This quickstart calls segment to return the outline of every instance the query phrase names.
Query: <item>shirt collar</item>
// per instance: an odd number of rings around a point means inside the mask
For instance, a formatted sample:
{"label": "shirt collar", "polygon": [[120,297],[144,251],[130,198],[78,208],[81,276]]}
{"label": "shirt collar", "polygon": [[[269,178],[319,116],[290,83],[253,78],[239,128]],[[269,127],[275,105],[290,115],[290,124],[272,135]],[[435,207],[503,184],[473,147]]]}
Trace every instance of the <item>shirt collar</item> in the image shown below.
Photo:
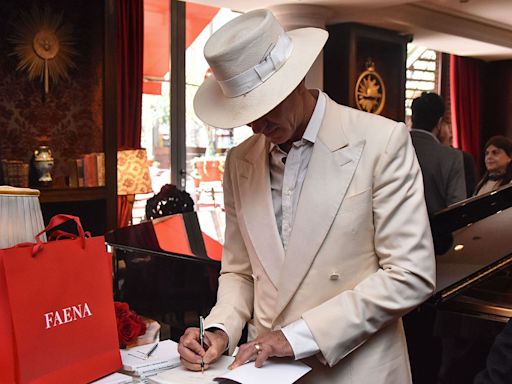
{"label": "shirt collar", "polygon": [[420,129],[416,129],[412,128],[411,131],[414,132],[418,132],[423,133],[429,135],[436,140],[437,143],[440,143],[439,139],[433,134],[430,132],[426,130]]}
{"label": "shirt collar", "polygon": [[[317,101],[312,115],[305,130],[301,140],[314,144],[318,135],[319,130],[325,114],[326,98],[325,94],[322,91],[318,90],[319,94],[318,95]],[[271,152],[277,145],[273,143],[270,143],[269,152]]]}

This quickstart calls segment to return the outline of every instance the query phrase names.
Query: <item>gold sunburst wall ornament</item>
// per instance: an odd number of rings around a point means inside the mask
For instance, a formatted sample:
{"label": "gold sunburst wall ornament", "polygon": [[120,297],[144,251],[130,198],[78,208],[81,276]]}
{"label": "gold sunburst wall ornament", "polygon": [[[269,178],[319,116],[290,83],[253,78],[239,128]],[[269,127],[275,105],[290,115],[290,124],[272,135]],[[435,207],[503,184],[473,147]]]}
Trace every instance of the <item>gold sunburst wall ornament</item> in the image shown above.
{"label": "gold sunburst wall ornament", "polygon": [[34,6],[30,13],[23,12],[14,28],[13,36],[9,40],[14,44],[14,50],[12,54],[18,56],[19,62],[16,69],[20,71],[26,71],[30,81],[38,77],[43,81],[45,93],[49,92],[49,81],[56,83],[61,79],[69,79],[68,70],[77,66],[73,62],[73,58],[77,53],[73,46],[72,28],[70,24],[63,23],[63,13],[53,13],[51,9],[47,6],[42,9]]}
{"label": "gold sunburst wall ornament", "polygon": [[375,114],[380,114],[384,108],[386,95],[385,86],[381,76],[376,72],[374,63],[372,59],[367,59],[365,66],[366,66],[366,70],[360,74],[355,87],[355,102],[358,109]]}

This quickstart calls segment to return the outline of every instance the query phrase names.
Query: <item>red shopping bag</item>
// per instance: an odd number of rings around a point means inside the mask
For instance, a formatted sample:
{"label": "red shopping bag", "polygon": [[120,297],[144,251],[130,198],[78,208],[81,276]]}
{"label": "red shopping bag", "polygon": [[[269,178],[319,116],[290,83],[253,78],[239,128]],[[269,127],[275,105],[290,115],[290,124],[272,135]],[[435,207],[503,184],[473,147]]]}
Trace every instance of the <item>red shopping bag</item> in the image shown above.
{"label": "red shopping bag", "polygon": [[16,247],[0,250],[0,383],[35,383],[39,384],[86,383],[113,372],[121,368],[112,290],[111,258],[106,252],[103,237],[86,237],[78,218],[65,215],[56,215],[41,234],[69,220],[75,220],[79,235],[68,239],[42,243],[36,235],[36,243],[22,244]]}

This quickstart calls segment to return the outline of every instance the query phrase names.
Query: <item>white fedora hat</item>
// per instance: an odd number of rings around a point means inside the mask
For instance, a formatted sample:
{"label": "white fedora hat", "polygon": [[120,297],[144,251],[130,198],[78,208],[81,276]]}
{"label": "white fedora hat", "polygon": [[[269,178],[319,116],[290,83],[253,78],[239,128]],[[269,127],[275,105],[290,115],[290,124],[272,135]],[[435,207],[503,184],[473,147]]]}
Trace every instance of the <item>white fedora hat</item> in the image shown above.
{"label": "white fedora hat", "polygon": [[281,26],[269,10],[261,9],[244,14],[226,24],[211,36],[204,47],[204,55],[213,73],[199,88],[194,99],[194,109],[198,117],[207,124],[219,128],[232,128],[244,125],[256,120],[272,110],[292,92],[306,75],[327,40],[328,32],[318,28],[303,28],[287,32]]}

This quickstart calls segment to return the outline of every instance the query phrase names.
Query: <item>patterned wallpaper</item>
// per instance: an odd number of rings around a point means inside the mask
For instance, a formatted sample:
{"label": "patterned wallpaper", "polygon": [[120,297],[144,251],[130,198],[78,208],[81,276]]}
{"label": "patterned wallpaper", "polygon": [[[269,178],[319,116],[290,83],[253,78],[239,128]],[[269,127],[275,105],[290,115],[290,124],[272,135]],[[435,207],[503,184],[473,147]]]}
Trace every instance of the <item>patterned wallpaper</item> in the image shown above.
{"label": "patterned wallpaper", "polygon": [[[74,158],[84,153],[103,151],[103,100],[102,91],[103,49],[103,0],[49,0],[42,2],[23,0],[1,0],[0,5],[0,50],[2,57],[0,61],[0,159],[29,161],[34,150],[45,135],[55,160],[53,174],[58,177],[67,174],[66,160]],[[30,81],[26,72],[16,71],[18,60],[13,54],[13,45],[7,40],[12,34],[13,25],[19,20],[19,10],[30,10],[34,4],[48,4],[54,12],[63,12],[63,20],[73,26],[74,46],[78,53],[74,58],[76,66],[68,72],[70,79],[50,84],[49,93],[44,97],[43,83],[38,79]]]}

